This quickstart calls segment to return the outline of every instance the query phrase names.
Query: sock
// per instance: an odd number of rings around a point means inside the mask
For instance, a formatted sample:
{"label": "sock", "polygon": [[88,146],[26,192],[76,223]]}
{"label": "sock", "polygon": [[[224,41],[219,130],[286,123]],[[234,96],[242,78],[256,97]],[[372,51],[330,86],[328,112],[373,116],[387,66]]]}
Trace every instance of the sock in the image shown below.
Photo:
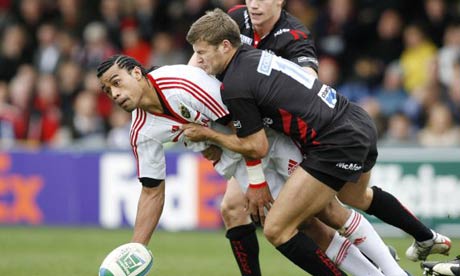
{"label": "sock", "polygon": [[397,263],[391,255],[387,247],[367,219],[357,212],[352,210],[351,214],[344,226],[341,234],[357,247],[365,255],[377,265],[382,271],[384,275],[390,275],[394,276],[401,275],[407,275],[401,267]]}
{"label": "sock", "polygon": [[373,185],[373,198],[370,206],[366,212],[367,213],[375,216],[381,220],[404,231],[414,237],[419,242],[428,240],[433,238],[433,232],[421,222],[409,211],[392,195]]}
{"label": "sock", "polygon": [[235,258],[239,267],[242,276],[261,276],[261,272],[259,262],[259,247],[256,232],[256,228],[251,222],[250,224],[238,226],[230,229],[227,231],[226,236],[230,241],[230,244]]}
{"label": "sock", "polygon": [[336,276],[347,275],[340,271],[335,265],[319,248],[314,242],[314,241],[299,231],[297,234],[293,236],[290,240],[279,246],[277,248],[281,253],[298,266],[312,275],[329,276]]}
{"label": "sock", "polygon": [[383,275],[361,252],[357,247],[350,243],[350,241],[341,236],[336,232],[334,237],[328,247],[325,253],[339,268],[353,275],[368,276],[374,276]]}

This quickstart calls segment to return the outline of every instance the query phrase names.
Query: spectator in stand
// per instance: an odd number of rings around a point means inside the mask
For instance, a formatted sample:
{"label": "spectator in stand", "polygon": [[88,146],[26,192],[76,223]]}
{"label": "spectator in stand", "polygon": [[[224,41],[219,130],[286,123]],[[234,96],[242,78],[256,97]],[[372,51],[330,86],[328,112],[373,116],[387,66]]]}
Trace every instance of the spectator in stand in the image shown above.
{"label": "spectator in stand", "polygon": [[291,0],[286,2],[286,4],[285,9],[296,18],[304,25],[309,29],[312,29],[312,27],[314,23],[317,18],[317,9],[315,9],[309,1],[299,0]]}
{"label": "spectator in stand", "polygon": [[441,47],[443,42],[444,30],[445,32],[447,25],[453,20],[449,13],[445,0],[424,0],[424,12],[422,17],[420,20],[426,30],[427,36],[431,38],[431,39],[437,47]]}
{"label": "spectator in stand", "polygon": [[376,65],[379,71],[379,75],[383,76],[386,66],[400,57],[403,49],[402,38],[402,29],[403,25],[401,16],[397,10],[392,9],[388,9],[383,11],[383,12],[378,20],[376,30],[376,36],[369,45],[372,45],[368,48],[369,54],[376,61]]}
{"label": "spectator in stand", "polygon": [[0,80],[10,81],[15,75],[20,65],[26,62],[24,51],[26,43],[26,39],[24,31],[22,27],[18,25],[8,25],[4,31],[0,41]]}
{"label": "spectator in stand", "polygon": [[52,74],[44,74],[39,76],[37,80],[36,95],[33,101],[32,110],[28,130],[29,128],[28,140],[35,143],[40,144],[52,145],[61,124],[61,118],[62,114],[60,108],[60,101],[58,87],[56,79]]}
{"label": "spectator in stand", "polygon": [[418,137],[420,145],[427,147],[439,147],[460,146],[460,128],[454,124],[451,112],[447,106],[441,103],[437,103],[430,108],[428,115],[428,120],[426,126],[420,130]]}
{"label": "spectator in stand", "polygon": [[182,49],[178,48],[177,47],[172,34],[168,32],[158,32],[152,39],[152,52],[149,61],[149,65],[161,66],[165,65],[180,64],[184,64],[188,62],[188,58]]}
{"label": "spectator in stand", "polygon": [[387,118],[398,112],[403,111],[407,100],[408,100],[408,96],[406,92],[402,86],[402,71],[398,63],[396,62],[389,65],[386,69],[382,85],[376,90],[375,94],[375,98],[379,105],[379,109],[382,115]]}
{"label": "spectator in stand", "polygon": [[125,111],[117,105],[113,109],[110,115],[109,120],[110,129],[107,136],[107,146],[112,149],[122,149],[126,150],[131,149],[131,145],[129,137],[130,137],[131,121],[131,114]]}
{"label": "spectator in stand", "polygon": [[39,27],[37,31],[38,47],[36,50],[34,58],[34,64],[37,69],[39,73],[53,73],[56,71],[60,57],[60,50],[58,46],[57,33],[56,27],[50,23],[44,23]]}
{"label": "spectator in stand", "polygon": [[109,41],[117,48],[121,49],[121,41],[119,33],[120,31],[122,19],[122,8],[120,0],[101,0],[99,9],[102,23],[104,24],[107,30]]}
{"label": "spectator in stand", "polygon": [[62,121],[64,124],[68,124],[73,116],[72,111],[73,102],[75,98],[77,93],[82,89],[82,76],[81,67],[75,62],[68,60],[62,62],[59,66],[57,74],[59,91],[60,91],[61,104],[61,108],[63,115]]}
{"label": "spectator in stand", "polygon": [[168,1],[154,0],[134,0],[134,18],[138,23],[139,33],[141,37],[144,41],[149,41],[154,36],[156,32],[164,30],[170,27],[171,21],[167,15],[167,8],[164,4]]}
{"label": "spectator in stand", "polygon": [[122,21],[121,28],[121,37],[122,53],[132,57],[139,61],[143,66],[147,66],[151,52],[150,44],[143,40],[140,35],[138,29],[138,25],[135,19],[127,18]]}
{"label": "spectator in stand", "polygon": [[426,36],[422,27],[417,24],[409,24],[404,30],[404,36],[403,34],[405,48],[404,49],[400,59],[404,74],[404,87],[407,92],[411,94],[414,89],[425,84],[429,76],[428,76],[426,68],[428,64],[436,55],[437,50],[435,46]]}
{"label": "spectator in stand", "polygon": [[341,80],[340,68],[337,62],[334,58],[325,56],[324,56],[320,58],[319,59],[318,74],[318,78],[324,83],[331,86],[332,87],[339,87]]}
{"label": "spectator in stand", "polygon": [[74,115],[71,126],[71,132],[75,147],[80,148],[90,149],[103,148],[105,145],[105,126],[104,122],[97,112],[97,96],[91,91],[84,90],[79,92],[74,103]]}
{"label": "spectator in stand", "polygon": [[98,22],[92,22],[86,26],[83,34],[84,42],[84,47],[79,55],[79,60],[83,68],[87,70],[95,69],[101,62],[116,53],[115,49],[108,39],[107,36],[107,31],[105,27],[102,23]]}
{"label": "spectator in stand", "polygon": [[8,86],[6,82],[0,80],[0,149],[5,149],[9,148],[13,145],[15,140],[14,131],[14,115],[17,111],[15,107],[12,106],[9,102],[9,95]]}
{"label": "spectator in stand", "polygon": [[13,115],[14,128],[15,136],[17,140],[23,142],[27,140],[28,136],[28,131],[29,121],[33,97],[36,74],[35,70],[31,66],[23,65],[18,71],[15,77],[10,81],[9,86],[9,95],[12,106],[16,109],[15,113]]}
{"label": "spectator in stand", "polygon": [[441,82],[444,86],[450,86],[453,78],[454,72],[454,66],[460,56],[460,22],[453,22],[447,26],[444,37],[444,41],[443,45],[438,52],[439,78]]}
{"label": "spectator in stand", "polygon": [[410,118],[403,113],[398,112],[390,116],[388,120],[387,129],[384,135],[379,141],[379,146],[399,146],[404,147],[417,145],[417,139],[415,134],[415,130],[411,122]]}
{"label": "spectator in stand", "polygon": [[457,124],[460,124],[460,54],[456,59],[454,66],[453,75],[450,84],[447,89],[445,95],[443,95],[443,99],[446,104],[449,108],[452,113],[454,120]]}

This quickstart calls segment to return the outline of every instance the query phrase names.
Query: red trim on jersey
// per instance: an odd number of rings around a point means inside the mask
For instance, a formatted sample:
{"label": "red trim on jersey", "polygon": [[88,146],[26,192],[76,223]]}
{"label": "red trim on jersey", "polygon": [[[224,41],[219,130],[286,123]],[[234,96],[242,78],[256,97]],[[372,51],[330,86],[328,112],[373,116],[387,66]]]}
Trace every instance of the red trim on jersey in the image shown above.
{"label": "red trim on jersey", "polygon": [[198,119],[201,114],[198,110],[197,113],[194,119],[195,122],[197,119]]}
{"label": "red trim on jersey", "polygon": [[235,6],[231,8],[226,12],[229,13],[230,13],[234,11],[239,9],[244,8],[247,6],[245,5],[235,5]]}
{"label": "red trim on jersey", "polygon": [[261,160],[259,159],[255,160],[246,160],[246,165],[249,166],[255,166],[259,164],[261,164]]}
{"label": "red trim on jersey", "polygon": [[158,95],[162,98],[163,102],[168,110],[175,117],[170,116],[166,114],[157,113],[153,113],[154,115],[167,118],[184,124],[190,123],[184,119],[179,115],[172,109],[162,91],[153,77],[149,74],[147,74],[148,77],[150,81],[154,87]]}
{"label": "red trim on jersey", "polygon": [[316,136],[317,136],[317,132],[312,128],[311,138],[313,146],[314,145],[319,145],[320,143],[320,142],[315,140]]}
{"label": "red trim on jersey", "polygon": [[179,138],[182,134],[184,131],[185,130],[182,130],[173,138],[172,142],[177,142]]}
{"label": "red trim on jersey", "polygon": [[292,114],[291,114],[285,110],[281,109],[279,109],[279,112],[282,118],[283,128],[284,133],[289,136],[290,134],[290,130],[292,118]]}
{"label": "red trim on jersey", "polygon": [[254,30],[253,41],[253,46],[254,48],[258,48],[259,42],[260,44],[261,39],[258,33]]}
{"label": "red trim on jersey", "polygon": [[301,36],[305,39],[307,39],[307,34],[299,30],[290,30],[289,32],[292,36],[293,34],[294,40],[296,40],[300,39],[300,35]]}
{"label": "red trim on jersey", "polygon": [[141,109],[137,109],[137,112],[135,121],[131,130],[131,144],[133,152],[134,155],[136,159],[137,173],[138,177],[140,177],[140,172],[139,159],[137,149],[137,143],[138,135],[140,130],[144,125],[146,121],[147,116],[145,111]]}
{"label": "red trim on jersey", "polygon": [[297,123],[300,134],[300,139],[306,143],[307,136],[308,126],[301,118],[297,117]]}
{"label": "red trim on jersey", "polygon": [[[163,89],[172,88],[181,88],[185,89],[185,91],[189,93],[202,103],[215,114],[219,117],[222,117],[228,114],[224,107],[207,92],[197,84],[190,81],[186,79],[170,77],[166,78],[163,77],[156,80],[158,85]],[[165,85],[183,85],[187,87],[165,87]]]}

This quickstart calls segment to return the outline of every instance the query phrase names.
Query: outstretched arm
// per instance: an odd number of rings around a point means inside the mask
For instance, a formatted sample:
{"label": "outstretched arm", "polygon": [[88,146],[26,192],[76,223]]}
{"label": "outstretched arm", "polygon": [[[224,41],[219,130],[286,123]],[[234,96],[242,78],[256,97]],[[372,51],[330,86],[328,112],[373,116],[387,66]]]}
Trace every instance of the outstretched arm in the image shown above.
{"label": "outstretched arm", "polygon": [[147,246],[160,218],[163,208],[164,203],[165,187],[165,182],[163,179],[158,186],[154,187],[147,187],[143,186],[140,197],[138,203],[138,207],[132,240],[130,241],[141,243]]}

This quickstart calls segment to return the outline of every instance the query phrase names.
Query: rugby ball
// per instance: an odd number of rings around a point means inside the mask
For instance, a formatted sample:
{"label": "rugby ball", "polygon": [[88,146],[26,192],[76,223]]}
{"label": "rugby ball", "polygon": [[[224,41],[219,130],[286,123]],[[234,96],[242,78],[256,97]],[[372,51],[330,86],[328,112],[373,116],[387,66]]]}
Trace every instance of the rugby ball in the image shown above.
{"label": "rugby ball", "polygon": [[140,243],[128,243],[120,246],[111,251],[102,262],[99,271],[99,276],[144,276],[149,272],[153,264],[153,256],[150,250]]}

